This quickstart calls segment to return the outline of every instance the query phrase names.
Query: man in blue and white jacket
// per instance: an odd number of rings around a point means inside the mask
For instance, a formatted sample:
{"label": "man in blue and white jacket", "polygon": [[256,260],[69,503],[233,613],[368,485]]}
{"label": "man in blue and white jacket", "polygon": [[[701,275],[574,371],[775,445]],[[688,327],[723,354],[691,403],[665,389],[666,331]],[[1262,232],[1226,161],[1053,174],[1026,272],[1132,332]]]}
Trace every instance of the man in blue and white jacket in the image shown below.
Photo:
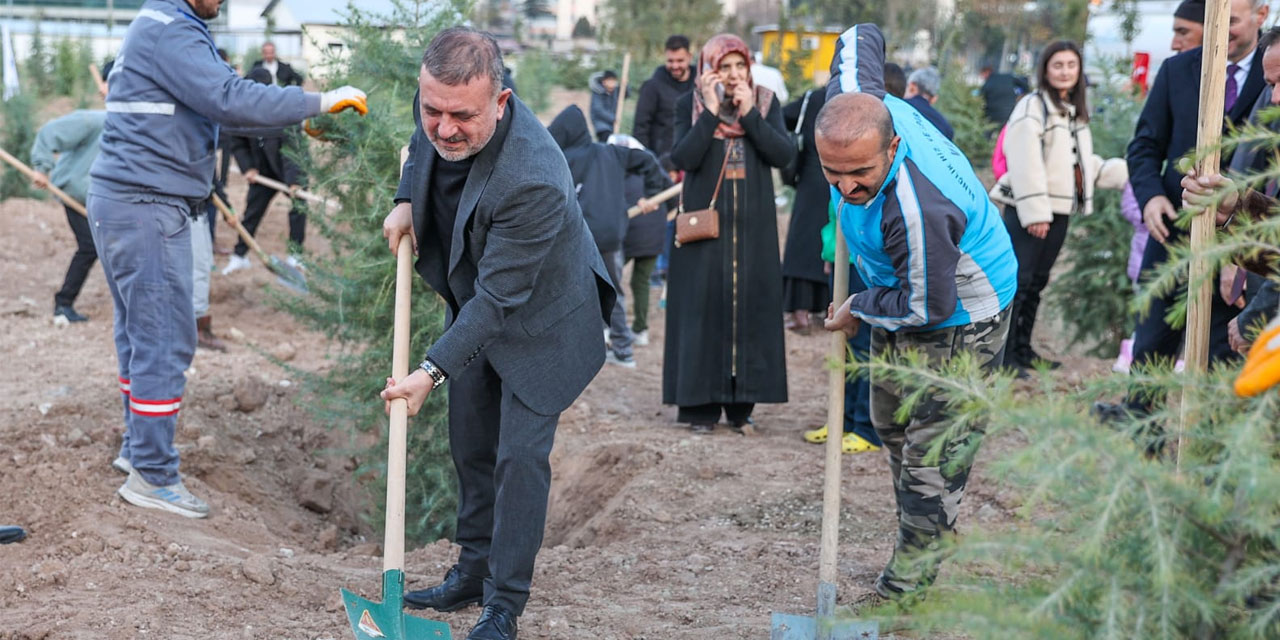
{"label": "man in blue and white jacket", "polygon": [[179,457],[172,443],[185,384],[184,371],[189,367],[197,341],[192,296],[193,280],[191,218],[210,196],[219,124],[265,127],[290,125],[317,114],[351,108],[367,112],[364,93],[348,86],[321,94],[263,85],[240,78],[219,56],[205,21],[217,17],[222,0],[147,0],[132,23],[108,77],[107,113],[97,158],[92,167],[87,206],[93,237],[115,305],[114,332],[126,426],[123,445],[113,467],[130,475],[117,492],[130,503],[198,518],[208,515],[208,505],[185,488],[178,471]]}
{"label": "man in blue and white jacket", "polygon": [[[893,358],[903,351],[916,351],[936,366],[967,352],[986,369],[1000,365],[1009,324],[1009,308],[1016,290],[1017,262],[1000,214],[963,154],[909,103],[886,94],[883,81],[884,39],[876,25],[856,25],[841,36],[833,62],[828,101],[816,120],[816,147],[838,208],[841,227],[859,273],[869,289],[853,295],[831,313],[826,328],[852,334],[862,321],[872,325],[871,356]],[[888,452],[899,513],[899,535],[893,557],[874,585],[879,595],[890,598],[928,586],[936,574],[937,565],[918,556],[952,531],[972,461],[969,432],[952,433],[943,395],[933,391],[901,421],[895,415],[909,393],[882,372],[872,370],[871,419]],[[939,460],[924,461],[928,451],[942,437],[948,441]]]}

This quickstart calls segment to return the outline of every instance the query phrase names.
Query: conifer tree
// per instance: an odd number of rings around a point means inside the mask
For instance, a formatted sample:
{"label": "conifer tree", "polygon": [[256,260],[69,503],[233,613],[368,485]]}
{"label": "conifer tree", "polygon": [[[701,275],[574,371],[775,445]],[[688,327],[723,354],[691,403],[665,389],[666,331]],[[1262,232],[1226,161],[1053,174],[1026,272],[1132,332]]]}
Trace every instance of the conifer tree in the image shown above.
{"label": "conifer tree", "polygon": [[[331,428],[348,430],[360,464],[354,475],[361,480],[376,478],[368,485],[371,502],[379,506],[372,515],[375,525],[381,527],[384,484],[386,415],[378,394],[391,370],[395,261],[380,231],[383,219],[390,210],[399,180],[400,148],[408,143],[415,126],[412,108],[422,53],[438,30],[461,23],[468,9],[464,3],[442,4],[428,0],[402,0],[390,15],[374,15],[351,6],[345,24],[350,30],[348,53],[326,60],[325,88],[351,84],[368,92],[370,110],[366,117],[348,114],[315,118],[311,125],[323,130],[320,142],[312,142],[310,152],[296,155],[308,173],[311,188],[334,198],[342,205],[335,214],[313,206],[308,215],[315,228],[328,240],[330,251],[308,256],[310,296],[278,298],[281,304],[306,324],[336,342],[339,347],[328,370],[306,377],[306,389],[316,415]],[[436,391],[410,423],[407,473],[406,534],[410,543],[426,543],[451,534],[456,505],[456,481],[448,447],[446,394]],[[412,301],[413,363],[443,330],[444,304],[415,275]],[[376,445],[360,450],[355,444],[368,432],[380,435]]]}

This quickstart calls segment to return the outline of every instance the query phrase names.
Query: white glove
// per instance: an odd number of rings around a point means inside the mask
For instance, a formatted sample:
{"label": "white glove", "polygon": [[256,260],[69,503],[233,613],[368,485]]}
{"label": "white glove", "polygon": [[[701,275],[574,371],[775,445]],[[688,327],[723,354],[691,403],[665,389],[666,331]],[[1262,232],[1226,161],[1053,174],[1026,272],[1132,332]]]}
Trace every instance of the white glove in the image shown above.
{"label": "white glove", "polygon": [[367,95],[359,89],[349,86],[344,86],[334,90],[323,92],[321,96],[321,111],[327,113],[336,113],[349,108],[354,109],[362,115],[368,114]]}

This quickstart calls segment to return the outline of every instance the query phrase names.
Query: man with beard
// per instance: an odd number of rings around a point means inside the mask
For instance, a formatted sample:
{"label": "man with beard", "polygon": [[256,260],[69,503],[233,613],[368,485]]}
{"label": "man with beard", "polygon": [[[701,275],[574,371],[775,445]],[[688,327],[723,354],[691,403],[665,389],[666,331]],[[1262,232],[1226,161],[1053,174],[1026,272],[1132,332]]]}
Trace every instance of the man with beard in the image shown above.
{"label": "man with beard", "polygon": [[[691,67],[692,58],[689,39],[682,35],[671,35],[665,43],[665,65],[656,68],[651,77],[642,84],[637,102],[634,123],[633,136],[665,165],[669,163],[669,155],[675,143],[675,105],[678,98],[693,91],[695,87],[695,70]],[[667,236],[662,253],[657,258],[653,284],[660,286],[667,272],[674,229],[674,222],[667,224]],[[673,181],[679,181],[678,173],[671,176]]]}
{"label": "man with beard", "polygon": [[637,102],[633,134],[635,138],[661,160],[668,155],[675,141],[675,107],[676,99],[694,90],[694,72],[690,65],[692,58],[689,39],[681,35],[671,35],[667,40],[665,46],[666,61],[664,66],[657,67],[651,77],[642,84]]}
{"label": "man with beard", "polygon": [[107,112],[98,156],[91,169],[87,205],[93,239],[114,301],[114,334],[126,427],[122,448],[112,466],[129,477],[117,492],[130,503],[199,519],[208,515],[209,506],[186,489],[179,474],[179,457],[173,441],[185,383],[184,372],[191,363],[198,336],[193,304],[192,217],[206,205],[213,179],[219,123],[241,126],[284,126],[318,114],[352,108],[367,112],[364,93],[349,86],[320,94],[263,85],[242,79],[219,56],[205,21],[217,17],[222,0],[147,0],[132,23],[108,77]]}
{"label": "man with beard", "polygon": [[410,233],[419,254],[415,270],[448,304],[447,328],[429,348],[419,368],[402,380],[389,379],[382,399],[405,398],[414,416],[434,389],[449,381],[449,443],[460,483],[456,541],[461,547],[460,557],[439,585],[405,594],[408,607],[453,611],[480,602],[484,608],[468,640],[513,640],[529,595],[536,555],[542,541],[551,476],[549,458],[558,418],[596,374],[606,359],[600,329],[614,307],[615,293],[580,210],[568,166],[554,140],[529,109],[502,85],[503,69],[500,49],[491,35],[458,26],[438,33],[423,55],[415,110],[417,124],[393,207],[382,229],[394,254],[403,235]]}
{"label": "man with beard", "polygon": [[[934,368],[966,354],[985,370],[1001,364],[1017,280],[1017,263],[1000,214],[962,153],[906,101],[885,94],[883,77],[884,39],[877,26],[863,23],[842,34],[833,62],[827,102],[815,123],[816,147],[837,208],[842,231],[866,290],[852,295],[830,313],[825,328],[853,336],[862,321],[872,325],[871,359],[896,359],[915,352]],[[937,557],[926,554],[952,533],[975,453],[972,429],[954,429],[942,392],[931,388],[904,413],[904,400],[914,394],[880,369],[871,370],[871,412],[873,425],[888,451],[900,527],[893,556],[875,583],[876,592],[887,599],[926,588],[937,573]],[[941,455],[932,460],[929,452],[940,443]]]}

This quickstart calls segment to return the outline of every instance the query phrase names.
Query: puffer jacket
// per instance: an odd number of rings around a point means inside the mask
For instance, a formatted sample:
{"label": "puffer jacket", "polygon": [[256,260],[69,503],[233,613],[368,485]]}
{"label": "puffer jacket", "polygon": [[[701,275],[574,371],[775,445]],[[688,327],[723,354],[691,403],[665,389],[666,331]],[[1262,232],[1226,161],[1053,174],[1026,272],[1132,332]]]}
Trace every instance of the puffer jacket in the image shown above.
{"label": "puffer jacket", "polygon": [[[1023,228],[1038,223],[1052,223],[1054,214],[1092,213],[1095,188],[1122,190],[1128,181],[1128,170],[1123,158],[1103,159],[1094,153],[1091,133],[1087,123],[1074,117],[1074,107],[1068,104],[1065,111],[1059,110],[1037,90],[1020,99],[1009,118],[1003,144],[1009,170],[990,191],[991,199],[999,204],[1015,206]],[[1083,173],[1083,207],[1077,207],[1075,167],[1079,163]]]}

